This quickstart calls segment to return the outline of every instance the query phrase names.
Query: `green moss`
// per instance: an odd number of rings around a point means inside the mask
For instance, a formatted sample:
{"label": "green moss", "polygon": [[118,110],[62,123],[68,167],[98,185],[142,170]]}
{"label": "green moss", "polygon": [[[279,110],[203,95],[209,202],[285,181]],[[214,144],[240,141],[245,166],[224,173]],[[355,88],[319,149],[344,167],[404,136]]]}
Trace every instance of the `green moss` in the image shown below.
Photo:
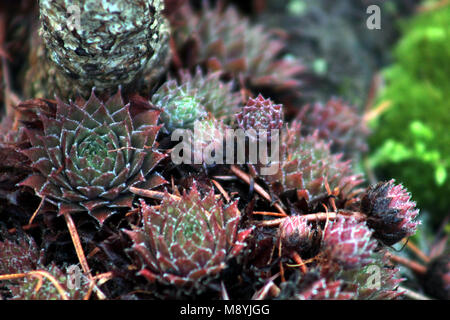
{"label": "green moss", "polygon": [[403,36],[394,51],[396,63],[384,71],[386,86],[380,95],[379,100],[392,102],[390,108],[381,116],[372,123],[374,134],[371,140],[372,152],[371,161],[381,178],[393,177],[403,182],[413,194],[420,207],[432,213],[436,218],[448,212],[450,187],[450,136],[449,132],[450,120],[450,5],[442,9],[421,14],[403,24]]}

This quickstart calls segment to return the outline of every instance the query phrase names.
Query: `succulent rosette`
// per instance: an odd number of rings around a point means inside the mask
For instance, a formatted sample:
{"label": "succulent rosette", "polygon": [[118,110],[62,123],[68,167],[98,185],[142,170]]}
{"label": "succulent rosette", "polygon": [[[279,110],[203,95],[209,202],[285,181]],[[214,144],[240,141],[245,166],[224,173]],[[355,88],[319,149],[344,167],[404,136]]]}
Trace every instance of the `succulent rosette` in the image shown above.
{"label": "succulent rosette", "polygon": [[[1,229],[0,236],[6,238],[0,244],[0,275],[15,275],[19,274],[19,276],[5,281],[0,281],[0,286],[8,289],[11,296],[11,300],[81,300],[88,292],[89,284],[87,278],[80,273],[80,288],[75,286],[70,288],[68,285],[71,276],[52,263],[46,267],[43,263],[44,254],[39,249],[33,239],[26,234],[22,234],[13,239]],[[21,277],[20,274],[28,273],[28,276]],[[49,276],[53,277],[53,282],[49,280]],[[44,273],[48,277],[43,277]],[[55,285],[55,284],[61,289],[59,290]]]}
{"label": "succulent rosette", "polygon": [[356,108],[347,104],[342,99],[332,98],[326,104],[318,103],[311,105],[307,105],[302,109],[297,118],[302,125],[301,130],[303,135],[313,134],[317,130],[320,138],[331,142],[333,151],[343,152],[348,155],[354,152],[365,152],[368,148],[365,139],[368,134],[368,130],[363,119],[357,112]]}
{"label": "succulent rosette", "polygon": [[359,192],[356,188],[363,180],[360,175],[354,173],[350,161],[344,161],[341,154],[333,154],[330,150],[330,144],[319,138],[317,132],[311,135],[304,137],[300,135],[300,123],[294,122],[283,134],[280,149],[280,163],[277,172],[272,175],[268,175],[263,177],[270,187],[273,192],[278,196],[284,195],[288,192],[295,192],[298,199],[303,199],[309,203],[319,197],[327,194],[326,182],[336,198],[336,203],[344,209]]}
{"label": "succulent rosette", "polygon": [[139,256],[142,263],[140,274],[152,282],[156,280],[181,287],[190,288],[194,285],[199,285],[201,279],[210,278],[218,274],[226,267],[228,259],[237,255],[245,246],[244,241],[253,229],[239,230],[240,213],[237,207],[237,201],[225,206],[212,192],[202,198],[195,183],[189,193],[184,193],[181,199],[175,199],[167,194],[164,198],[160,207],[156,209],[141,201],[142,222],[143,226],[132,231],[125,231],[133,241],[133,251]]}
{"label": "succulent rosette", "polygon": [[220,80],[220,72],[210,73],[204,75],[198,67],[195,74],[193,77],[187,72],[180,72],[180,81],[170,80],[162,85],[152,98],[152,103],[162,110],[161,118],[165,125],[165,130],[170,132],[176,129],[193,129],[195,121],[204,119],[209,113],[218,118],[224,118],[224,120],[229,120],[238,107],[240,100],[240,95],[233,91],[233,82],[229,82],[225,83]]}
{"label": "succulent rosette", "polygon": [[[273,103],[270,99],[265,99],[260,93],[256,99],[250,98],[246,105],[236,116],[237,123],[240,128],[247,131],[254,129],[258,134],[258,131],[263,130],[267,132],[267,139],[270,139],[271,135],[271,130],[281,130],[283,126],[283,116],[282,105]],[[250,136],[254,142],[258,138]]]}
{"label": "succulent rosette", "polygon": [[420,222],[415,220],[420,211],[416,207],[415,202],[411,201],[411,196],[401,184],[396,185],[394,179],[386,182],[380,182],[367,188],[361,200],[361,211],[367,215],[367,223],[370,228],[374,229],[374,237],[381,241],[387,245],[392,245],[398,242],[405,237],[414,235]]}
{"label": "succulent rosette", "polygon": [[377,245],[376,240],[372,239],[372,232],[364,222],[359,222],[355,219],[351,217],[339,217],[338,219],[330,223],[324,232],[322,243],[322,253],[325,258],[325,263],[326,269],[333,269],[333,263],[345,270],[348,270],[366,266],[373,261],[372,256],[373,252]]}
{"label": "succulent rosette", "polygon": [[221,70],[233,76],[244,75],[250,82],[252,86],[267,87],[280,90],[296,88],[301,84],[294,77],[304,70],[304,66],[294,59],[278,58],[285,46],[283,41],[260,25],[253,25],[245,18],[240,16],[237,10],[229,5],[225,10],[219,5],[215,8],[211,8],[205,1],[203,9],[197,15],[189,5],[184,6],[178,13],[177,23],[173,32],[178,48],[182,49],[187,46],[193,46],[192,54],[189,58],[190,65],[204,64],[212,70]]}
{"label": "succulent rosette", "polygon": [[55,118],[40,114],[43,130],[29,129],[27,131],[32,147],[22,151],[31,161],[36,172],[20,184],[32,187],[39,196],[58,206],[60,214],[80,212],[86,211],[101,223],[119,208],[131,207],[134,197],[129,191],[129,187],[136,186],[151,188],[166,182],[158,173],[148,177],[154,167],[166,156],[156,150],[155,140],[160,128],[157,124],[160,112],[148,109],[132,116],[129,104],[124,105],[120,91],[105,103],[99,100],[93,92],[88,102],[66,104],[58,100]]}

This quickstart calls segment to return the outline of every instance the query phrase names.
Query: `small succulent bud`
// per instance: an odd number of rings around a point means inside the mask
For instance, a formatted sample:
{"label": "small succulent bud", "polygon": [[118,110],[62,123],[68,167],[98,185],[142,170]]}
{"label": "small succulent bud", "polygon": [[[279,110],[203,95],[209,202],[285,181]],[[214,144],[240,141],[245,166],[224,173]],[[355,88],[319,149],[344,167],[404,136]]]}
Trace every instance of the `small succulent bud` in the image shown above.
{"label": "small succulent bud", "polygon": [[415,220],[419,212],[416,208],[415,202],[410,201],[411,196],[401,184],[395,185],[393,179],[387,182],[383,182],[370,186],[365,192],[361,200],[361,211],[367,215],[367,223],[370,228],[374,229],[374,237],[387,245],[393,245],[405,237],[413,235],[416,231],[419,222]]}
{"label": "small succulent bud", "polygon": [[[171,101],[165,101],[164,106],[162,109],[161,119],[165,125],[165,129],[169,132],[179,129],[193,129],[195,121],[199,120],[205,117],[207,114],[199,100],[196,96],[189,96],[180,90],[180,96],[175,96],[168,94],[168,99],[174,99]],[[165,87],[169,90],[176,90],[176,84],[173,82],[169,84]]]}
{"label": "small succulent bud", "polygon": [[[250,98],[246,105],[241,112],[236,115],[237,122],[240,128],[244,130],[248,130],[252,129],[256,131],[263,130],[267,131],[267,137],[269,140],[270,136],[271,130],[281,130],[283,123],[283,118],[282,105],[276,105],[269,99],[265,99],[260,93],[256,99]],[[253,137],[254,140],[257,137]]]}
{"label": "small succulent bud", "polygon": [[168,57],[168,41],[169,29],[166,21],[163,16],[164,4],[163,0],[116,0],[108,1],[86,0],[40,0],[40,13],[42,24],[41,32],[47,51],[47,57],[57,67],[61,74],[56,79],[58,95],[66,97],[65,92],[77,92],[84,97],[88,97],[92,87],[96,87],[99,92],[115,90],[119,84],[125,86],[135,82],[139,77],[147,77],[149,73],[153,74],[164,65],[163,61]]}
{"label": "small succulent bud", "polygon": [[279,241],[281,241],[281,246],[283,254],[287,253],[289,255],[292,251],[296,251],[301,255],[302,253],[310,251],[314,246],[316,238],[316,234],[312,228],[308,223],[306,219],[301,216],[294,216],[292,217],[287,217],[282,223],[279,228],[278,235]]}
{"label": "small succulent bud", "polygon": [[323,243],[322,243],[324,254],[329,261],[336,263],[344,269],[355,269],[367,265],[372,261],[371,256],[377,244],[375,240],[371,239],[372,231],[367,227],[365,223],[359,223],[353,218],[349,218],[339,217],[338,219],[330,223],[324,232]]}

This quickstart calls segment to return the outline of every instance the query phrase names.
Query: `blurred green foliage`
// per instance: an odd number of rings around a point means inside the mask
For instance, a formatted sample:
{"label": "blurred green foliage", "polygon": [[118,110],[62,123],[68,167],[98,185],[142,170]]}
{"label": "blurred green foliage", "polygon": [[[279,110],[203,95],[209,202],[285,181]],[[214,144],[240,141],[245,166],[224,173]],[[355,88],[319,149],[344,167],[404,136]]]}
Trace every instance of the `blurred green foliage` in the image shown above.
{"label": "blurred green foliage", "polygon": [[371,139],[372,152],[371,161],[381,179],[393,177],[404,183],[413,194],[413,198],[418,202],[419,207],[432,213],[436,222],[450,210],[450,46],[450,6],[423,13],[402,24],[403,35],[394,51],[396,63],[384,71],[386,86],[380,94],[379,101],[391,101],[391,107],[372,123],[374,134]]}

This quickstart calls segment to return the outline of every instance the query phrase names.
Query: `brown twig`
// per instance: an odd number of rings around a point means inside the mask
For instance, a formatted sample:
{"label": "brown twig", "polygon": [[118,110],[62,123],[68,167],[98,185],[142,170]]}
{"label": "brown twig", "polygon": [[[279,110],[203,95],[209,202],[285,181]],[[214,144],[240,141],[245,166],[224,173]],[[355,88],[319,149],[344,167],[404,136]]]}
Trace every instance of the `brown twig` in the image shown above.
{"label": "brown twig", "polygon": [[221,193],[223,195],[227,202],[230,202],[231,200],[230,196],[228,194],[224,188],[220,185],[220,183],[213,179],[211,179],[211,180],[216,187]]}
{"label": "brown twig", "polygon": [[43,278],[47,278],[55,287],[63,300],[69,300],[66,292],[55,278],[55,277],[48,272],[44,270],[37,270],[35,271],[31,271],[26,273],[12,274],[4,275],[0,275],[0,281],[3,280],[11,280],[18,279],[26,277],[30,277],[30,276],[38,279],[39,281],[35,289],[36,293],[38,291],[42,285],[42,280]]}
{"label": "brown twig", "polygon": [[37,215],[42,207],[43,203],[44,205],[45,199],[45,195],[41,200],[40,204],[39,205],[33,214],[28,223],[30,225],[31,225]]}
{"label": "brown twig", "polygon": [[97,282],[102,282],[100,285],[113,278],[113,273],[111,272],[101,274],[97,275],[91,279],[87,294],[83,297],[83,300],[89,300],[90,297],[94,289],[96,289],[97,294],[101,300],[107,299],[106,298],[106,296],[99,290],[97,286]]}
{"label": "brown twig", "polygon": [[421,275],[425,274],[427,270],[426,267],[418,263],[403,257],[398,256],[391,254],[393,253],[388,253],[387,255],[391,261],[402,265],[408,268],[414,272]]}
{"label": "brown twig", "polygon": [[410,289],[400,286],[398,287],[398,291],[404,291],[404,295],[411,299],[416,300],[432,300],[432,299],[422,294],[416,292]]}
{"label": "brown twig", "polygon": [[[353,217],[360,221],[367,219],[364,215],[358,212],[339,211],[337,212],[323,212],[305,215],[301,216],[309,222],[314,222],[330,220],[334,220],[340,216],[344,216]],[[257,226],[263,226],[268,227],[279,226],[283,222],[285,218],[279,218],[277,219],[269,220],[265,221],[261,221],[257,222]]]}
{"label": "brown twig", "polygon": [[90,270],[81,243],[78,232],[72,218],[69,213],[64,213],[65,220],[75,248],[78,258],[84,272],[88,277],[91,281],[92,277]]}
{"label": "brown twig", "polygon": [[294,260],[298,267],[300,267],[300,271],[304,274],[308,273],[307,272],[307,268],[305,263],[297,252],[294,251],[292,254],[292,259]]}
{"label": "brown twig", "polygon": [[257,211],[253,211],[252,214],[257,215],[273,216],[282,217],[287,217],[287,215],[280,213],[271,212]]}
{"label": "brown twig", "polygon": [[[140,196],[158,200],[163,200],[163,199],[166,194],[167,193],[157,191],[149,190],[142,189],[134,187],[130,187],[130,192]],[[180,201],[181,197],[176,196],[168,193],[168,194],[173,200]]]}
{"label": "brown twig", "polygon": [[[22,230],[26,231],[39,226],[38,222],[33,224],[28,224],[21,227]],[[17,232],[17,228],[12,228],[8,230],[8,233],[11,234],[15,234]]]}
{"label": "brown twig", "polygon": [[[246,183],[250,185],[251,183],[251,179],[249,175],[241,170],[236,166],[232,164],[231,169],[231,170],[235,175]],[[254,184],[254,188],[257,193],[269,202],[272,203],[272,200],[269,194],[259,185],[255,182]],[[274,203],[273,205],[278,211],[286,216],[287,216],[286,212],[284,210],[278,203]]]}
{"label": "brown twig", "polygon": [[364,114],[363,119],[364,122],[367,123],[372,120],[378,117],[385,111],[389,108],[390,108],[392,104],[391,101],[385,101],[376,106],[375,108],[368,111]]}
{"label": "brown twig", "polygon": [[407,240],[409,239],[403,239],[402,242],[407,245],[408,248],[419,258],[423,261],[423,262],[428,263],[430,262],[430,258],[413,243],[409,241]]}

